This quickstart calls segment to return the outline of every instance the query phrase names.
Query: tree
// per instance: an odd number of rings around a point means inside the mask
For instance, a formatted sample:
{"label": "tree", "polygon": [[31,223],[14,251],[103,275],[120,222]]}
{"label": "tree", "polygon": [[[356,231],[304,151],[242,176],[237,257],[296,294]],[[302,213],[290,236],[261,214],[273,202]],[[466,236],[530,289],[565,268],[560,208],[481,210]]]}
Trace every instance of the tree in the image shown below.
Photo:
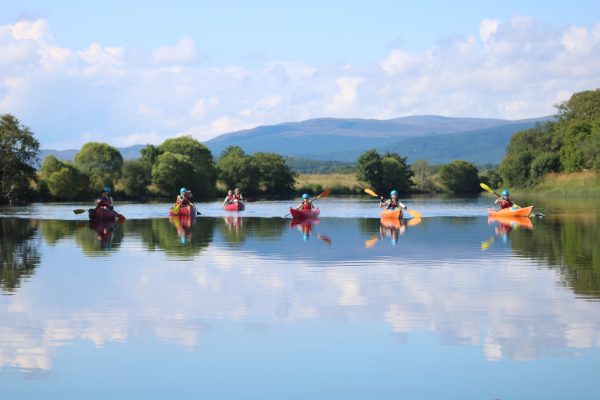
{"label": "tree", "polygon": [[104,186],[108,185],[114,188],[114,183],[120,176],[123,163],[123,159],[118,149],[105,143],[91,142],[84,145],[75,157],[75,165],[83,172],[89,176],[90,180],[89,188],[93,192],[100,192]]}
{"label": "tree", "polygon": [[485,171],[479,176],[481,182],[485,183],[486,184],[492,188],[497,188],[501,187],[503,182],[502,178],[499,173],[492,169],[489,169]]}
{"label": "tree", "polygon": [[455,160],[450,163],[440,166],[439,177],[446,188],[451,191],[457,193],[475,193],[480,192],[478,171],[476,166],[469,162],[461,160]]}
{"label": "tree", "polygon": [[140,149],[140,155],[141,153],[140,161],[147,165],[150,169],[151,169],[155,162],[159,154],[159,152],[158,148],[150,144],[149,144],[144,148]]}
{"label": "tree", "polygon": [[362,154],[357,161],[357,178],[358,180],[366,183],[377,192],[383,192],[386,188],[384,184],[384,172],[381,155],[374,149],[371,149]]}
{"label": "tree", "polygon": [[246,155],[240,147],[236,146],[230,146],[224,150],[216,165],[219,179],[229,188],[238,188],[242,191],[250,194],[257,192],[259,183],[257,166],[253,161],[252,157]]}
{"label": "tree", "polygon": [[34,138],[33,134],[28,127],[22,125],[17,118],[9,114],[0,115],[0,203],[7,203],[12,204],[26,199],[29,192],[30,182],[36,180],[35,170],[32,165],[37,161],[37,156],[39,148],[39,142]]}
{"label": "tree", "polygon": [[383,171],[383,183],[384,187],[397,190],[401,194],[405,194],[410,192],[412,185],[411,179],[414,174],[407,164],[407,157],[402,157],[398,154],[388,152],[383,155],[381,159]]}
{"label": "tree", "polygon": [[133,197],[140,197],[146,195],[148,191],[147,187],[151,182],[151,178],[152,166],[148,164],[141,159],[134,160],[127,160],[123,162],[122,174],[119,183],[126,196]]}
{"label": "tree", "polygon": [[281,155],[274,153],[264,153],[260,152],[253,154],[252,159],[253,163],[257,169],[259,180],[259,185],[262,191],[267,194],[272,194],[281,195],[293,193],[295,182],[296,174],[289,166]]}
{"label": "tree", "polygon": [[154,178],[158,163],[161,163],[161,156],[169,153],[172,155],[180,155],[187,158],[174,158],[170,156],[166,158],[162,157],[162,165],[157,171],[157,176],[162,175],[166,167],[165,162],[188,163],[191,165],[191,170],[181,171],[172,171],[173,175],[171,179],[179,183],[196,191],[196,197],[210,197],[215,194],[216,172],[212,154],[208,148],[190,136],[185,136],[171,139],[168,139],[158,146],[158,156],[152,169],[153,183],[157,185],[163,194],[172,193],[172,185],[163,180],[163,185],[159,184]]}
{"label": "tree", "polygon": [[434,186],[432,178],[433,174],[433,169],[426,160],[418,160],[413,163],[411,168],[414,174],[412,179],[414,183],[415,188],[423,192],[430,192],[434,191]]}
{"label": "tree", "polygon": [[53,197],[62,200],[74,200],[84,193],[89,185],[89,180],[88,176],[82,173],[74,166],[63,162],[63,166],[57,171],[51,173],[48,177],[44,178],[47,183],[48,190]]}
{"label": "tree", "polygon": [[204,183],[196,173],[196,169],[189,156],[179,154],[175,154],[170,152],[166,152],[159,155],[151,173],[152,181],[157,187],[160,194],[166,196],[178,194],[180,187],[186,187],[196,192],[197,195],[202,192]]}

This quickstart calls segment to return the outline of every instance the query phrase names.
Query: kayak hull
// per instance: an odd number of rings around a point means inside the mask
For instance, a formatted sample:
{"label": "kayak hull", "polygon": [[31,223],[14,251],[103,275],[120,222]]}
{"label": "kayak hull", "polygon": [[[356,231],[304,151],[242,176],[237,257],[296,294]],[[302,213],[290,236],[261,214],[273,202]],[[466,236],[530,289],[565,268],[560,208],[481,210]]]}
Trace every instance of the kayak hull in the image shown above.
{"label": "kayak hull", "polygon": [[171,216],[192,216],[190,217],[196,216],[197,212],[196,208],[192,205],[187,205],[189,206],[184,206],[179,208],[179,209],[176,213],[173,208],[170,209],[169,214]]}
{"label": "kayak hull", "polygon": [[97,207],[98,208],[88,210],[89,221],[115,221],[118,219],[118,215],[115,211]]}
{"label": "kayak hull", "polygon": [[496,217],[488,216],[488,224],[496,222],[504,225],[513,227],[517,226],[521,228],[528,229],[533,229],[533,224],[530,218],[526,217],[513,217],[507,216],[501,217],[495,216]]}
{"label": "kayak hull", "polygon": [[245,204],[241,202],[233,202],[235,203],[228,204],[224,206],[224,210],[227,211],[241,211],[245,210]]}
{"label": "kayak hull", "polygon": [[512,207],[499,210],[493,210],[488,208],[488,216],[491,217],[529,217],[533,210],[534,206],[530,206],[528,207],[524,207],[520,208]]}
{"label": "kayak hull", "polygon": [[290,212],[292,216],[293,219],[301,220],[308,219],[313,219],[318,217],[320,213],[320,209],[304,210],[297,210],[293,208],[290,208]]}
{"label": "kayak hull", "polygon": [[398,220],[403,218],[403,213],[401,209],[397,208],[393,209],[387,209],[382,211],[381,214],[381,219],[394,219]]}

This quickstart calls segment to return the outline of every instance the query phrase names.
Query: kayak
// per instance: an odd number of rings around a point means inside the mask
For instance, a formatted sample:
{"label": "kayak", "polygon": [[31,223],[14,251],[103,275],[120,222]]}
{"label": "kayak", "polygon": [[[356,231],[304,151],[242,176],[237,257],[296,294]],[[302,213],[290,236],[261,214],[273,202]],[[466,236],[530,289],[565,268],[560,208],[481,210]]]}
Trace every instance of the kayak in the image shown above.
{"label": "kayak", "polygon": [[533,210],[534,206],[527,207],[521,207],[523,208],[512,207],[499,210],[493,210],[488,207],[488,216],[493,217],[529,217]]}
{"label": "kayak", "polygon": [[394,208],[396,209],[387,209],[382,211],[381,214],[381,218],[384,219],[401,219],[403,215],[402,210],[398,208]]}
{"label": "kayak", "polygon": [[245,208],[245,204],[242,202],[238,202],[231,203],[224,206],[224,210],[227,211],[243,211]]}
{"label": "kayak", "polygon": [[174,216],[196,216],[197,212],[196,207],[192,205],[189,205],[180,207],[178,211],[175,211],[173,207],[169,210],[169,215]]}
{"label": "kayak", "polygon": [[317,218],[319,215],[320,211],[317,207],[317,209],[305,210],[297,210],[293,208],[290,208],[290,212],[292,216],[293,219],[299,219],[297,220],[306,219]]}
{"label": "kayak", "polygon": [[89,209],[88,211],[89,221],[116,221],[118,218],[118,214],[114,211],[98,207],[93,209]]}
{"label": "kayak", "polygon": [[529,229],[533,229],[533,224],[530,218],[526,217],[501,216],[500,216],[488,216],[488,224],[496,222],[500,223],[502,225],[513,227],[517,226],[521,228]]}

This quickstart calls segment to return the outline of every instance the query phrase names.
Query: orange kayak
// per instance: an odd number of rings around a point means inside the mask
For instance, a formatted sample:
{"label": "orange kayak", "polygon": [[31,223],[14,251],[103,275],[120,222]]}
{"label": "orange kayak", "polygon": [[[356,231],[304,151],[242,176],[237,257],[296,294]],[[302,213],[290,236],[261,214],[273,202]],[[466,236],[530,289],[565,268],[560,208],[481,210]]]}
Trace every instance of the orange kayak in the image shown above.
{"label": "orange kayak", "polygon": [[526,217],[499,216],[488,216],[488,224],[495,222],[505,225],[513,227],[517,226],[521,228],[529,229],[533,229],[533,224],[530,218]]}
{"label": "orange kayak", "polygon": [[402,217],[402,210],[398,208],[394,209],[387,209],[382,211],[381,214],[381,218],[384,219],[401,219]]}
{"label": "orange kayak", "polygon": [[535,206],[530,206],[528,207],[524,207],[520,208],[512,207],[504,209],[498,210],[493,210],[488,208],[488,216],[493,217],[529,217],[533,210]]}

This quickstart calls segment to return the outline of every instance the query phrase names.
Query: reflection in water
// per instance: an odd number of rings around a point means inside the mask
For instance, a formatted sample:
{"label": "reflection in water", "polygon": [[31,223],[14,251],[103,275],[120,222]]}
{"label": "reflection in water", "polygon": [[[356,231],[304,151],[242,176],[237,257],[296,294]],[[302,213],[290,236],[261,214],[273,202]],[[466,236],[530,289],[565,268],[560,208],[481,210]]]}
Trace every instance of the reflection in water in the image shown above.
{"label": "reflection in water", "polygon": [[313,229],[315,225],[318,225],[320,221],[318,218],[310,218],[308,219],[300,220],[296,219],[292,219],[290,223],[290,228],[295,228],[299,232],[301,236],[303,241],[307,241],[309,239]]}
{"label": "reflection in water", "polygon": [[21,285],[21,281],[31,276],[40,262],[39,241],[36,234],[37,230],[38,222],[34,220],[14,219],[10,219],[0,218],[0,287],[2,292],[10,294],[15,292]]}
{"label": "reflection in water", "polygon": [[[321,219],[319,225],[311,226],[310,235],[326,230],[331,245],[323,246],[324,240],[300,240],[304,227],[289,229],[287,220],[250,218],[234,221],[199,217],[188,229],[188,241],[182,245],[180,229],[184,227],[166,219],[130,220],[115,229],[111,249],[101,249],[96,232],[71,222],[39,224],[44,242],[35,240],[36,222],[3,220],[3,247],[7,231],[20,230],[38,255],[39,272],[35,276],[35,287],[26,285],[14,296],[5,296],[0,304],[0,366],[12,366],[28,371],[60,369],[54,360],[77,341],[93,343],[98,349],[114,342],[127,349],[139,346],[162,360],[189,362],[190,368],[215,365],[237,343],[244,343],[245,353],[238,358],[260,359],[269,356],[245,344],[261,335],[278,344],[284,358],[293,358],[308,348],[317,352],[328,351],[303,342],[287,343],[295,328],[312,339],[327,334],[332,322],[341,324],[346,338],[356,338],[356,347],[333,341],[346,354],[379,347],[381,357],[399,350],[421,354],[445,353],[444,344],[477,347],[477,351],[454,349],[459,356],[473,363],[473,353],[484,362],[504,359],[539,360],[562,351],[574,356],[578,350],[600,348],[600,309],[596,303],[579,299],[568,289],[556,285],[556,265],[562,277],[590,272],[584,282],[570,281],[575,292],[598,296],[598,224],[579,221],[549,220],[536,221],[535,230],[513,229],[510,233],[510,246],[492,246],[485,254],[478,250],[481,238],[489,236],[491,228],[484,218],[425,218],[418,226],[406,228],[396,247],[387,239],[379,219]],[[140,339],[150,337],[181,347],[191,353],[181,355],[171,349],[167,357]],[[407,339],[423,333],[432,333],[443,345],[428,344],[423,347]],[[242,330],[229,341],[220,338],[227,337],[230,323],[259,328],[250,332]],[[384,344],[372,331],[391,333],[400,340]],[[110,262],[89,255],[95,253],[111,254]],[[126,364],[126,350],[112,362]],[[376,247],[362,244],[377,237]],[[204,351],[198,361],[189,354]],[[547,259],[552,268],[539,268]],[[416,356],[414,365],[419,369],[421,359]],[[69,253],[69,263],[59,262]],[[511,368],[498,362],[495,368]],[[277,328],[285,324],[284,334]]]}
{"label": "reflection in water", "polygon": [[170,223],[174,226],[179,237],[182,245],[187,244],[192,238],[192,227],[196,219],[196,215],[182,215],[178,216],[170,216],[169,219]]}

